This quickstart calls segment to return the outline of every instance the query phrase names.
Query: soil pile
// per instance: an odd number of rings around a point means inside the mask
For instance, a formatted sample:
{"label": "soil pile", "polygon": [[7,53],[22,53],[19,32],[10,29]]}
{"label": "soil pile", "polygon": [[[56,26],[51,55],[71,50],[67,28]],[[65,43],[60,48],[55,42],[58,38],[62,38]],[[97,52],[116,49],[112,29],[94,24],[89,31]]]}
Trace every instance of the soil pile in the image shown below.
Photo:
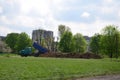
{"label": "soil pile", "polygon": [[78,58],[91,59],[99,59],[103,58],[99,55],[88,52],[84,53],[53,53],[49,52],[51,53],[41,54],[40,53],[40,57],[50,57],[63,58]]}

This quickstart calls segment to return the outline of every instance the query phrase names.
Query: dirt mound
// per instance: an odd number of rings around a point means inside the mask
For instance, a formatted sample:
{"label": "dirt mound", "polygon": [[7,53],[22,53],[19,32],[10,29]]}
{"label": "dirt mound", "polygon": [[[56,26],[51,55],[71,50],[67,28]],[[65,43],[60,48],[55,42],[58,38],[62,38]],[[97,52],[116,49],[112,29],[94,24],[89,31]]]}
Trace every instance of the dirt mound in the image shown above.
{"label": "dirt mound", "polygon": [[81,58],[85,58],[89,59],[92,58],[97,59],[101,59],[102,57],[100,55],[87,52],[87,53],[82,54],[81,57]]}
{"label": "dirt mound", "polygon": [[88,52],[84,53],[50,53],[42,54],[39,56],[44,57],[50,57],[63,58],[80,58],[91,59],[91,58],[95,59],[99,59],[103,58],[99,55]]}

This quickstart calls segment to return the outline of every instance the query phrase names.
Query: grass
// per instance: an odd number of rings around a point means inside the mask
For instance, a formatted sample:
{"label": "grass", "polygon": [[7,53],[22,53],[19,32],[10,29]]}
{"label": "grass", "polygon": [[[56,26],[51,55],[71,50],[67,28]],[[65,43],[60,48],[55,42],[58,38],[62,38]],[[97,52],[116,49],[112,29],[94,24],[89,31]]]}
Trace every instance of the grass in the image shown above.
{"label": "grass", "polygon": [[98,75],[115,74],[120,74],[120,62],[111,61],[110,59],[74,59],[56,58],[44,58],[38,57],[40,58],[30,57],[17,57],[19,56],[11,57],[13,56],[8,57],[4,56],[0,56],[0,80],[64,80],[77,77],[95,76]]}
{"label": "grass", "polygon": [[5,53],[0,53],[0,56],[8,57],[19,56],[17,54]]}

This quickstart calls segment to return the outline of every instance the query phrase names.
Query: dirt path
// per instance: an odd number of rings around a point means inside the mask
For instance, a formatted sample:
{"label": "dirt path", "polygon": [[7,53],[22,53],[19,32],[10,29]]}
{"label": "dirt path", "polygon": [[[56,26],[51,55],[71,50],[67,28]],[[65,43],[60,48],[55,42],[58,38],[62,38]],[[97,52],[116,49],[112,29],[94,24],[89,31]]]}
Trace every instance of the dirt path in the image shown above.
{"label": "dirt path", "polygon": [[111,75],[101,76],[93,77],[85,78],[75,79],[78,80],[120,80],[120,74],[116,75]]}

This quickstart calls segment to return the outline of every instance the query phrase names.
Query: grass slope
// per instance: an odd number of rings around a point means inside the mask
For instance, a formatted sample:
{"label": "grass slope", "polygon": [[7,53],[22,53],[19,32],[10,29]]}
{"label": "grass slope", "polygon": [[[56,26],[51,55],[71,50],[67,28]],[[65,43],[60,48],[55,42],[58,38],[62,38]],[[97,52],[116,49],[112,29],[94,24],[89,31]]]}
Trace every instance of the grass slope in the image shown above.
{"label": "grass slope", "polygon": [[56,58],[44,58],[38,57],[40,58],[30,57],[25,58],[19,57],[7,57],[4,56],[0,57],[0,80],[56,80],[60,79],[59,80],[76,77],[94,76],[97,75],[114,74],[120,73],[120,62],[110,61],[110,59],[96,59],[98,60],[92,59],[74,59]]}

